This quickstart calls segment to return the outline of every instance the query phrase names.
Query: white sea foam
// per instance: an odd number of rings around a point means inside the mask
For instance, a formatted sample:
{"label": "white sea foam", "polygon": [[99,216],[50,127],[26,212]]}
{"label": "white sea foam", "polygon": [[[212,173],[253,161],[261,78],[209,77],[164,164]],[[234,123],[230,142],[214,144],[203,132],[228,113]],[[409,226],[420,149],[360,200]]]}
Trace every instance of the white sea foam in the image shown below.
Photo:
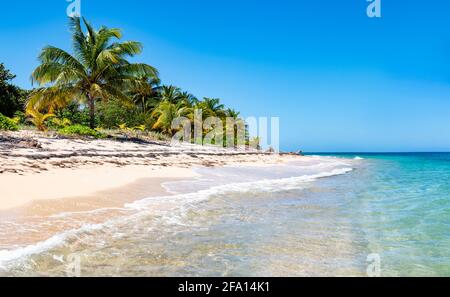
{"label": "white sea foam", "polygon": [[69,217],[75,215],[86,215],[88,214],[93,215],[109,211],[115,211],[113,210],[122,211],[125,209],[121,208],[117,208],[116,207],[112,208],[101,208],[93,210],[84,211],[64,212],[54,215],[49,216],[49,218],[55,218],[53,219]]}
{"label": "white sea foam", "polygon": [[364,160],[364,158],[358,156],[353,159],[355,160]]}
{"label": "white sea foam", "polygon": [[[350,168],[340,168],[326,172],[310,175],[306,175],[294,177],[278,179],[269,179],[251,182],[227,184],[218,186],[192,193],[175,195],[163,198],[166,201],[183,201],[189,203],[203,201],[213,196],[236,192],[243,193],[274,192],[282,190],[285,191],[299,189],[305,186],[305,183],[313,181],[322,178],[346,174],[354,169]],[[125,205],[126,208],[137,209],[145,209],[150,205],[161,202],[161,197],[153,197],[141,200]]]}
{"label": "white sea foam", "polygon": [[38,243],[34,245],[30,245],[25,247],[12,250],[6,250],[0,251],[0,269],[5,270],[6,268],[6,264],[12,261],[26,257],[42,253],[51,249],[61,246],[70,238],[82,232],[94,231],[103,228],[103,224],[99,224],[95,225],[85,225],[78,229],[71,230],[60,233],[53,236],[47,240]]}
{"label": "white sea foam", "polygon": [[[125,205],[125,209],[139,211],[133,215],[115,219],[99,224],[87,224],[78,229],[74,229],[57,234],[45,241],[40,242],[36,244],[16,249],[0,251],[0,269],[5,270],[8,264],[14,261],[42,253],[54,248],[62,247],[69,239],[74,238],[83,233],[101,230],[108,225],[114,224],[123,220],[131,220],[134,216],[145,215],[145,210],[152,209],[152,205],[161,205],[161,203],[172,203],[181,209],[185,209],[194,204],[200,202],[207,200],[215,196],[231,193],[253,193],[285,191],[304,188],[310,182],[323,178],[346,174],[354,169],[346,167],[347,168],[340,168],[325,172],[309,175],[278,179],[271,179],[249,182],[228,184],[212,187],[208,189],[191,193],[162,197],[152,197],[141,200]],[[176,221],[177,218],[171,218]]]}

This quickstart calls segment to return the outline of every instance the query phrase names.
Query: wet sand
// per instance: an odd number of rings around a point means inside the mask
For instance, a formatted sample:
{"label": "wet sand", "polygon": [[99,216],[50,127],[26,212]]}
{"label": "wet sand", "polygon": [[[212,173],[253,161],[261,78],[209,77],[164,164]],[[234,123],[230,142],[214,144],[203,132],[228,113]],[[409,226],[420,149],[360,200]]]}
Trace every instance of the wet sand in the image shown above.
{"label": "wet sand", "polygon": [[[2,231],[0,238],[0,247],[15,245],[28,245],[45,240],[56,234],[64,231],[78,228],[86,224],[97,224],[123,214],[123,206],[134,201],[150,197],[162,197],[170,195],[162,185],[166,182],[173,182],[195,177],[192,170],[178,170],[178,177],[174,174],[170,177],[152,177],[140,178],[125,185],[95,192],[89,195],[87,187],[76,193],[80,193],[85,190],[86,195],[73,196],[69,195],[60,197],[53,193],[55,199],[34,199],[17,207],[0,210],[0,224]],[[114,173],[124,173],[129,170],[139,171],[143,168],[120,168],[109,169]],[[18,226],[29,226],[35,224],[35,228],[18,232]],[[157,171],[162,175],[172,173],[174,169]],[[72,172],[72,175],[83,173],[87,170]],[[124,176],[123,181],[130,179],[132,175]],[[75,183],[68,188],[83,185]],[[66,215],[71,216],[70,220],[66,220]],[[46,191],[39,191],[40,196]],[[48,178],[47,175],[40,178]],[[64,188],[63,183],[59,187]],[[99,173],[95,169],[93,172]]]}

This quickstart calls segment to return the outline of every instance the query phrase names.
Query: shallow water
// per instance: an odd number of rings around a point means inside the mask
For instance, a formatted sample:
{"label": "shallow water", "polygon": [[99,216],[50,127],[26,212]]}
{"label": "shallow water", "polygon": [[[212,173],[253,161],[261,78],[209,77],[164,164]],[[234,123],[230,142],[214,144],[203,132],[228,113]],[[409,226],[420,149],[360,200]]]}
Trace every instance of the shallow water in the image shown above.
{"label": "shallow water", "polygon": [[[120,208],[39,218],[31,224],[16,225],[3,221],[0,226],[20,230],[14,240],[9,235],[0,238],[0,275],[32,276],[37,275],[63,276],[77,273],[72,264],[79,264],[81,275],[86,276],[289,276],[365,276],[368,264],[367,257],[371,254],[378,254],[381,260],[381,276],[411,275],[450,275],[450,190],[448,181],[450,176],[450,155],[346,155],[342,158],[318,157],[306,162],[260,167],[230,167],[197,170],[201,177],[194,181],[181,181],[164,184],[172,196],[143,199]],[[57,225],[54,237],[47,240],[39,238],[39,229]],[[29,233],[33,227],[37,237],[20,243],[21,232]]]}

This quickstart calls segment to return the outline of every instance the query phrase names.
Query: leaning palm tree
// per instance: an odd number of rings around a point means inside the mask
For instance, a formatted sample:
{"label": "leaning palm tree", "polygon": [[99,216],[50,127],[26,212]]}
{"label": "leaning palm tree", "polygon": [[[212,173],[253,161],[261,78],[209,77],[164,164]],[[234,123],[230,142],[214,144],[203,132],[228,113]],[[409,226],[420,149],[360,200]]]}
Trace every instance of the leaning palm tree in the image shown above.
{"label": "leaning palm tree", "polygon": [[93,129],[95,125],[95,103],[99,100],[117,99],[129,102],[128,93],[135,88],[142,87],[143,82],[140,78],[144,77],[158,79],[158,73],[156,69],[146,64],[128,62],[127,59],[142,52],[142,44],[133,41],[119,42],[122,36],[121,30],[102,27],[97,31],[83,18],[83,22],[87,32],[85,33],[82,28],[81,18],[70,18],[70,25],[73,35],[73,55],[61,49],[50,46],[44,48],[39,57],[41,65],[36,68],[32,75],[32,82],[41,86],[30,95],[27,105],[27,109],[37,109],[48,108],[53,109],[63,107],[71,102],[76,101],[86,104],[90,112],[90,125]]}

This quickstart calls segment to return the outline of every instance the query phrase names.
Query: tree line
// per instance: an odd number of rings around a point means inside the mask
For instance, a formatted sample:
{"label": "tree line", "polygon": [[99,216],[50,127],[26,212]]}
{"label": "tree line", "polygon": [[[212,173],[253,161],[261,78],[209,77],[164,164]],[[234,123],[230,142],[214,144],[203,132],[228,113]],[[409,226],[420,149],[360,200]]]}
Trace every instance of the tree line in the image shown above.
{"label": "tree line", "polygon": [[[9,117],[15,116],[17,122],[24,122],[28,119],[41,131],[52,125],[60,127],[76,125],[91,129],[138,129],[142,131],[153,131],[172,137],[184,127],[174,126],[174,121],[180,118],[188,120],[192,126],[196,124],[196,114],[201,113],[203,119],[210,118],[217,118],[221,120],[223,133],[236,135],[240,126],[245,125],[236,110],[225,107],[218,98],[205,97],[200,99],[176,86],[162,84],[157,69],[149,64],[130,62],[130,59],[136,57],[142,52],[143,46],[139,41],[122,41],[122,34],[120,29],[103,26],[96,30],[90,23],[83,18],[73,17],[68,21],[72,35],[72,49],[71,53],[53,46],[44,47],[38,57],[40,64],[31,74],[32,84],[37,87],[30,91],[25,91],[9,83],[14,77],[1,63],[0,72],[0,113]],[[217,126],[211,125],[202,132],[202,138]],[[233,119],[232,127],[227,127],[226,119]]]}

